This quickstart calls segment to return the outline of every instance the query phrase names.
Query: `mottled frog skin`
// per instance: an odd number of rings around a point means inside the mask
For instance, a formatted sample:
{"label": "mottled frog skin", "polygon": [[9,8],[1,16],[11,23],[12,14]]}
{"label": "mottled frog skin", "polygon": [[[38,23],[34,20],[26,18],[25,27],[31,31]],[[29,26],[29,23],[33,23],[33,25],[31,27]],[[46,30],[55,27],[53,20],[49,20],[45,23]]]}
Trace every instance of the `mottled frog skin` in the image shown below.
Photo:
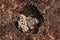
{"label": "mottled frog skin", "polygon": [[20,20],[18,21],[19,27],[18,25],[19,29],[21,28],[23,32],[27,32],[29,29],[33,29],[34,27],[34,25],[38,24],[39,21],[35,18],[29,17],[24,16],[26,15],[21,14],[20,16]]}

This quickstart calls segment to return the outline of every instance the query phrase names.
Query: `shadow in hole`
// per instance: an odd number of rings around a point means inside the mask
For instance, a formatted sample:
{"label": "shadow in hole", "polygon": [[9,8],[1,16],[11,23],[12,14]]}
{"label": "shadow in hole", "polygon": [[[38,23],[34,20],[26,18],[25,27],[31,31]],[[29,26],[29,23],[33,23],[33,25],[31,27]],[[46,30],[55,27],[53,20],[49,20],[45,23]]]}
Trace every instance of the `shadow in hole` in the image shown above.
{"label": "shadow in hole", "polygon": [[39,21],[40,22],[36,25],[35,26],[34,30],[33,31],[34,34],[37,34],[38,30],[38,29],[42,24],[44,19],[41,13],[41,11],[40,13],[36,6],[32,5],[28,5],[24,7],[31,13],[33,13],[34,17],[36,17]]}
{"label": "shadow in hole", "polygon": [[36,6],[30,4],[30,5],[25,6],[26,9],[29,10],[30,13],[34,14],[37,19],[41,22],[43,22],[43,18],[44,19],[41,13],[41,11],[40,13]]}
{"label": "shadow in hole", "polygon": [[[18,22],[15,22],[16,29],[20,29],[18,27]],[[23,32],[21,28],[20,30],[22,32]]]}
{"label": "shadow in hole", "polygon": [[37,24],[37,26],[36,24],[32,33],[34,34],[38,34],[36,33],[40,30],[38,29],[40,26],[40,24]]}
{"label": "shadow in hole", "polygon": [[[25,8],[33,15],[35,15],[33,16],[39,20],[39,22],[36,26],[35,24],[35,27],[33,31],[33,34],[37,34],[37,33],[39,29],[38,29],[42,24],[44,19],[41,13],[41,11],[40,13],[36,6],[32,5],[26,5]],[[17,29],[19,29],[18,26],[18,22],[16,22],[15,25]],[[23,32],[22,29],[19,31]]]}
{"label": "shadow in hole", "polygon": [[16,29],[18,29],[22,32],[23,32],[21,28],[20,30],[18,27],[18,22],[15,22]]}
{"label": "shadow in hole", "polygon": [[18,29],[18,22],[15,22],[16,29]]}

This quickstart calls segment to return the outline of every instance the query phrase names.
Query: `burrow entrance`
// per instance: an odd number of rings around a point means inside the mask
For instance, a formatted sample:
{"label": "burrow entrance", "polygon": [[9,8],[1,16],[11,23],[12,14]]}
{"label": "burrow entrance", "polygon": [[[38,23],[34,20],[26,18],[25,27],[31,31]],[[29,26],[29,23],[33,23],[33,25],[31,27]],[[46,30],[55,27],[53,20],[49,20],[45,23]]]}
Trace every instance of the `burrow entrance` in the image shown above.
{"label": "burrow entrance", "polygon": [[[32,30],[29,29],[30,32],[31,30],[33,34],[37,34],[39,30],[39,28],[42,24],[44,19],[41,13],[37,8],[36,6],[29,4],[31,5],[27,5],[23,8],[25,9],[21,11],[21,14],[24,14],[26,16],[30,16],[34,18],[34,17],[38,19],[39,21],[39,23],[35,25],[34,24],[34,29]],[[16,28],[19,29],[18,26],[18,22],[16,22]],[[23,32],[22,29],[19,31]]]}

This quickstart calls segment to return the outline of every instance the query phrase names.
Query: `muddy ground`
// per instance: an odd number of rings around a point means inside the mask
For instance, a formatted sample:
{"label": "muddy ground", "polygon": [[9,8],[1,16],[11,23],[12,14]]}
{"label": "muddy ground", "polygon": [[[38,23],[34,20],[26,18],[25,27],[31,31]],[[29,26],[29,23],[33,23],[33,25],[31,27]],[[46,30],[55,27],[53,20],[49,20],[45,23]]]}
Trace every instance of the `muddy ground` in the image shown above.
{"label": "muddy ground", "polygon": [[[0,0],[0,40],[60,40],[60,0]],[[39,12],[40,15],[41,13],[40,24],[40,25],[38,29],[35,29],[24,33],[20,30],[16,27],[18,27],[18,23],[17,22],[19,19],[20,14],[24,14],[28,16],[30,16],[30,12],[33,16],[34,14],[30,11],[33,9],[29,10],[26,10],[30,8],[28,7],[26,7],[29,5],[33,5],[35,6],[31,8],[37,7],[35,8],[38,8],[34,10]],[[34,11],[34,13],[35,13],[35,12]],[[37,12],[36,11],[36,13],[37,13]],[[42,19],[42,17],[43,17],[43,18]],[[44,21],[41,21],[42,20]]]}

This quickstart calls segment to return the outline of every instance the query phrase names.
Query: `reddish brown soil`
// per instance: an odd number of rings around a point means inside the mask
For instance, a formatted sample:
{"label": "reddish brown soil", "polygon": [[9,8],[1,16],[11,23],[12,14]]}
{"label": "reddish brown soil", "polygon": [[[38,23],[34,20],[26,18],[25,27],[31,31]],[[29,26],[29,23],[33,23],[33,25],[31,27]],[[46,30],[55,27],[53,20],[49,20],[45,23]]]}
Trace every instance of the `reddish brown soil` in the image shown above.
{"label": "reddish brown soil", "polygon": [[[0,0],[0,40],[60,40],[60,0]],[[20,13],[25,13],[26,11],[26,9],[24,8],[27,4],[28,5],[31,4],[37,7],[38,11],[41,12],[42,15],[44,19],[43,18],[44,22],[43,21],[40,27],[39,26],[37,33],[35,34],[29,31],[25,33],[22,32],[18,29],[16,27],[17,24],[16,23],[18,20],[19,15],[20,17]],[[23,11],[22,12],[22,10],[23,10]],[[29,11],[28,10],[28,12],[29,12]]]}

